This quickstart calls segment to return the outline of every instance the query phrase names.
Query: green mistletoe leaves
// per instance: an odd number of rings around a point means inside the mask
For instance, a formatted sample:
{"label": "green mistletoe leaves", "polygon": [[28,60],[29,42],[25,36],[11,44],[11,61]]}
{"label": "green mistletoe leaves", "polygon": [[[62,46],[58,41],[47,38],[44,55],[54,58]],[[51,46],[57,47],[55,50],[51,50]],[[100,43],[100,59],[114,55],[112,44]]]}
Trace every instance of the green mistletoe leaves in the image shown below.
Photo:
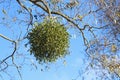
{"label": "green mistletoe leaves", "polygon": [[39,63],[43,63],[52,62],[56,61],[58,58],[63,57],[68,53],[67,50],[68,52],[69,42],[69,35],[65,27],[58,22],[57,22],[53,20],[45,20],[45,21],[41,23],[30,31],[28,34],[28,37],[27,37],[29,41],[30,47],[30,53],[34,55],[37,61],[38,59]]}

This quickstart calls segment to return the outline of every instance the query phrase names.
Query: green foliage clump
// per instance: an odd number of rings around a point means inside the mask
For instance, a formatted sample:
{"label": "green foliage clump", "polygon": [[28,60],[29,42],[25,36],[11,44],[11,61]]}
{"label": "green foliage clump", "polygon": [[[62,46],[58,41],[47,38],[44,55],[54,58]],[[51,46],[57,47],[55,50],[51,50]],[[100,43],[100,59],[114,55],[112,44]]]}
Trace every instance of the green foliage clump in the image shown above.
{"label": "green foliage clump", "polygon": [[28,37],[27,37],[29,41],[30,47],[30,53],[34,55],[37,61],[38,59],[39,63],[43,63],[52,62],[56,61],[58,58],[63,57],[67,54],[68,49],[69,45],[69,35],[65,27],[58,22],[57,22],[53,20],[46,20],[44,21],[34,28],[28,33]]}

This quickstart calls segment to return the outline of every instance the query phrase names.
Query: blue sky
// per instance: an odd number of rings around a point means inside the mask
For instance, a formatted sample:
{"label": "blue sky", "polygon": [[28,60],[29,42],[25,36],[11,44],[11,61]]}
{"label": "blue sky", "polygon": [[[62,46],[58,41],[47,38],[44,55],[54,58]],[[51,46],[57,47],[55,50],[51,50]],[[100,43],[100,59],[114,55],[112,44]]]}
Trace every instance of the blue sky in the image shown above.
{"label": "blue sky", "polygon": [[[15,57],[16,63],[21,65],[19,66],[23,67],[20,69],[21,75],[22,73],[23,80],[73,80],[71,79],[83,80],[83,77],[81,76],[85,76],[84,80],[95,80],[95,74],[93,70],[89,71],[85,73],[80,76],[80,73],[84,72],[84,70],[87,65],[87,63],[83,62],[86,60],[83,60],[88,58],[85,58],[85,51],[84,53],[85,48],[81,35],[76,29],[72,28],[68,30],[72,37],[70,39],[70,46],[69,51],[70,49],[70,55],[68,55],[64,58],[58,60],[57,62],[46,65],[49,67],[46,70],[45,65],[38,64],[34,57],[29,55],[29,52],[27,52],[28,48],[25,48],[24,45],[27,42],[25,41],[24,41],[20,43],[19,44],[18,50]],[[20,7],[15,5],[18,5],[13,1],[14,2],[12,6],[10,7],[6,2],[6,5],[2,4],[0,8],[0,17],[1,17],[0,21],[2,21],[6,24],[1,24],[0,22],[0,34],[2,34],[14,40],[18,38],[22,30],[22,37],[26,30],[26,28],[25,30],[26,25],[20,24],[15,21],[12,20],[17,18],[16,17],[16,16],[20,17],[18,18],[23,20],[28,18],[21,15],[17,15],[17,12],[12,12],[15,11],[15,10]],[[0,38],[0,49],[1,53],[0,60],[7,56],[12,52],[13,48],[13,47],[12,43],[9,42],[4,39]],[[20,80],[20,79],[16,70],[12,65],[10,65],[10,68],[6,71],[10,74],[12,74],[13,80]],[[0,75],[4,75],[3,76],[5,80],[9,80],[10,77],[3,72],[1,72]],[[32,61],[36,66],[37,64],[37,69],[32,65]],[[2,10],[4,10],[8,13],[6,14],[4,14]],[[24,65],[23,65],[21,64],[24,60],[25,59]],[[11,64],[11,62],[10,59],[7,62]],[[2,20],[2,19],[5,15],[5,20]],[[84,20],[86,21],[89,17]],[[10,23],[9,25],[6,23]],[[88,38],[90,37],[88,36],[87,36]],[[88,23],[90,23],[89,21]],[[85,24],[84,22],[83,24]],[[90,75],[89,73],[90,71]],[[14,10],[13,9],[14,7]],[[42,70],[44,71],[41,71]],[[2,78],[0,79],[1,80]]]}
{"label": "blue sky", "polygon": [[[38,69],[37,70],[33,70],[29,72],[30,69],[24,70],[23,74],[24,72],[25,74],[24,74],[25,80],[27,79],[32,80],[36,79],[45,80],[71,80],[75,78],[79,75],[79,71],[81,67],[82,69],[84,65],[83,59],[83,55],[84,51],[83,53],[82,48],[80,51],[79,47],[80,45],[80,49],[81,48],[84,46],[81,44],[77,44],[81,42],[78,41],[81,41],[80,38],[75,38],[77,39],[71,39],[71,45],[70,50],[71,54],[67,56],[65,56],[67,57],[55,63],[51,64],[50,64],[49,68],[50,67],[49,69],[44,71],[45,70],[41,71],[41,65],[38,65]],[[66,60],[66,65],[63,64],[64,60]],[[77,80],[81,80],[80,78]],[[30,73],[28,74],[25,73]],[[31,77],[28,77],[29,76]]]}
{"label": "blue sky", "polygon": [[[46,69],[44,65],[38,64],[37,61],[35,61],[34,57],[31,56],[30,57],[28,52],[25,52],[25,50],[20,50],[20,53],[27,54],[27,56],[31,59],[26,60],[25,64],[26,63],[28,63],[23,66],[22,65],[21,71],[21,75],[22,73],[23,80],[71,80],[73,79],[82,80],[82,76],[86,77],[83,79],[88,80],[93,80],[93,75],[95,75],[94,71],[90,70],[92,71],[88,71],[88,73],[90,72],[90,74],[85,73],[86,74],[82,74],[82,70],[84,71],[85,68],[87,63],[84,62],[84,57],[85,51],[84,53],[85,46],[84,48],[83,42],[81,38],[81,37],[76,35],[76,37],[71,37],[70,42],[70,55],[68,55],[64,58],[60,59],[56,62],[48,65],[49,68]],[[10,54],[8,53],[11,52],[12,48],[12,45],[7,41],[1,38],[0,37],[0,41],[2,45],[0,48],[1,53],[2,51],[2,56],[0,56],[0,58],[3,58],[4,55],[4,57]],[[11,74],[11,71],[13,75],[13,79],[15,76],[15,80],[19,80],[18,77],[19,77],[17,71],[16,72],[15,68],[11,68],[7,71]],[[21,60],[19,61],[21,62],[23,58],[23,56],[16,56],[17,61]],[[32,61],[37,65],[37,69],[33,66],[30,64],[31,62]],[[70,33],[75,35],[76,33],[76,31],[74,30],[70,30]],[[3,77],[7,80],[8,80],[9,77],[7,75],[6,77]],[[7,32],[0,31],[2,32],[0,33],[7,34]],[[7,74],[3,75],[5,76]],[[40,70],[42,69],[43,71]],[[81,77],[80,75],[81,72]],[[1,28],[0,30],[2,30]],[[65,64],[64,62],[65,60]]]}
{"label": "blue sky", "polygon": [[[79,71],[85,67],[84,60],[83,62],[84,55],[83,55],[84,53],[83,48],[84,50],[84,46],[82,42],[80,37],[78,35],[76,38],[74,37],[70,39],[70,55],[67,55],[65,58],[61,59],[54,63],[48,65],[49,69],[45,69],[44,66],[44,65],[37,64],[37,63],[34,59],[34,58],[30,56],[28,52],[21,51],[21,53],[24,52],[26,55],[27,53],[29,57],[31,57],[31,59],[26,61],[26,63],[31,61],[32,59],[37,66],[37,69],[34,68],[36,67],[29,65],[24,65],[22,69],[21,68],[21,73],[23,76],[23,80],[38,80],[36,79],[43,80],[71,80],[75,78],[79,75]],[[0,39],[0,44],[2,44],[2,46],[0,46],[0,49],[2,56],[0,56],[1,59],[7,56],[11,52],[12,48],[12,47],[11,43],[1,38]],[[10,68],[10,71],[13,72],[14,75],[12,76],[20,77],[16,75],[18,74],[15,69],[16,68]],[[4,31],[5,29],[3,31],[3,27],[0,32],[3,34],[8,34],[8,32]],[[20,60],[21,63],[22,58],[23,57],[15,57]],[[70,31],[71,33],[75,35],[75,31]],[[64,59],[66,62],[66,64],[64,64]],[[78,80],[81,80],[79,76]],[[43,69],[43,71],[40,70]],[[6,78],[8,78],[7,76]]]}

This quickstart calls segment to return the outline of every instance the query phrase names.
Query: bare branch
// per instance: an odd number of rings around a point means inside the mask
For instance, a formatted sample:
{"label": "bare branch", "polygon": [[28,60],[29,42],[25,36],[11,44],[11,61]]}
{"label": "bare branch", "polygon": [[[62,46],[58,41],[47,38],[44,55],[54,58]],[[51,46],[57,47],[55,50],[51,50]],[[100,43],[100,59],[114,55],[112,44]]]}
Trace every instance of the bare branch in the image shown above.
{"label": "bare branch", "polygon": [[50,17],[51,17],[51,11],[47,4],[48,3],[43,0],[40,1],[43,3],[47,10]]}
{"label": "bare branch", "polygon": [[0,72],[3,71],[8,68],[8,63],[7,62],[3,62],[7,65],[5,67],[0,70]]}
{"label": "bare branch", "polygon": [[17,70],[17,71],[19,75],[21,80],[23,80],[22,77],[21,73],[20,72],[19,67],[14,61],[14,57],[12,55],[12,62]]}
{"label": "bare branch", "polygon": [[0,37],[1,37],[13,43],[14,43],[14,49],[11,55],[10,55],[1,61],[0,64],[4,63],[5,61],[14,55],[17,49],[17,42],[8,38],[5,36],[1,34],[0,33]]}
{"label": "bare branch", "polygon": [[0,37],[1,37],[9,41],[14,43],[15,41],[10,39],[5,36],[1,34],[0,33]]}
{"label": "bare branch", "polygon": [[27,30],[29,27],[29,25],[32,25],[33,17],[31,11],[32,10],[30,10],[19,1],[21,0],[16,0],[20,6],[26,10],[30,15],[30,20]]}

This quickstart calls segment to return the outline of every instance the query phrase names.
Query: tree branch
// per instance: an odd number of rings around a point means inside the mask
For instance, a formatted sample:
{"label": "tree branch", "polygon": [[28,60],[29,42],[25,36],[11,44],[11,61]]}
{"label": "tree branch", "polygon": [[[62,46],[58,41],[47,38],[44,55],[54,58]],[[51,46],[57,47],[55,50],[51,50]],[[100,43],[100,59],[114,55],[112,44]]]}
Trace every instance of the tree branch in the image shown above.
{"label": "tree branch", "polygon": [[4,63],[5,61],[14,55],[17,49],[17,42],[8,38],[5,36],[1,34],[0,33],[0,37],[1,37],[13,43],[14,43],[14,49],[11,55],[8,56],[0,62],[0,64]]}
{"label": "tree branch", "polygon": [[[29,9],[20,2],[20,0],[16,0],[20,6],[26,10],[29,14],[30,16],[30,21],[28,26],[29,28],[29,25],[32,25],[33,17],[30,9]],[[28,28],[27,27],[27,29],[28,29]]]}
{"label": "tree branch", "polygon": [[[88,45],[88,43],[87,39],[86,39],[84,34],[82,30],[83,30],[83,29],[79,27],[79,25],[74,22],[72,18],[71,20],[70,17],[60,12],[51,11],[51,14],[55,14],[60,16],[67,20],[67,21],[71,23],[81,32],[84,42],[85,45]],[[37,1],[30,0],[33,4],[41,8],[41,9],[49,14],[49,12],[46,8],[39,4],[37,4]]]}

